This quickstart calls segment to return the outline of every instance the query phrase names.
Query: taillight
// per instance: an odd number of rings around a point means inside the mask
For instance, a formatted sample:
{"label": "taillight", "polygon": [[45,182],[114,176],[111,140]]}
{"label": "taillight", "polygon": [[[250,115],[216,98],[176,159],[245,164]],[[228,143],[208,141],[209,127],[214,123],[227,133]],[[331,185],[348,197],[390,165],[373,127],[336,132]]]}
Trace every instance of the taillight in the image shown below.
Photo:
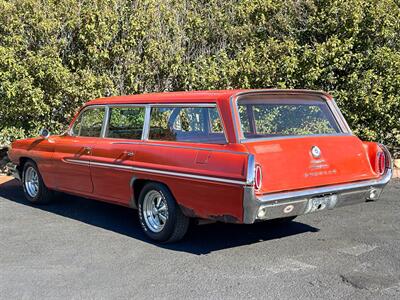
{"label": "taillight", "polygon": [[255,168],[255,172],[254,185],[255,190],[258,191],[261,189],[262,185],[262,170],[260,166],[258,164]]}
{"label": "taillight", "polygon": [[383,151],[379,151],[377,154],[376,158],[375,167],[375,171],[380,175],[382,175],[384,173],[386,164],[386,159],[385,155]]}

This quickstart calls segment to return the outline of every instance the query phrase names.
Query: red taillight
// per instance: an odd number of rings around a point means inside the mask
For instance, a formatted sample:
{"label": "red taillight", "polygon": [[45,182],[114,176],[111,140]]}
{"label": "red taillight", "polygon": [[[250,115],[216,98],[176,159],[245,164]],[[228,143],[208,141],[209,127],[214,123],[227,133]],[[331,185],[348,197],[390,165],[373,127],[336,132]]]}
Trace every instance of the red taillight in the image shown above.
{"label": "red taillight", "polygon": [[375,169],[378,174],[381,175],[384,173],[386,164],[386,158],[384,152],[380,151],[377,153],[376,160]]}
{"label": "red taillight", "polygon": [[255,168],[255,174],[254,187],[256,191],[259,191],[261,189],[262,185],[262,171],[260,166],[258,164]]}

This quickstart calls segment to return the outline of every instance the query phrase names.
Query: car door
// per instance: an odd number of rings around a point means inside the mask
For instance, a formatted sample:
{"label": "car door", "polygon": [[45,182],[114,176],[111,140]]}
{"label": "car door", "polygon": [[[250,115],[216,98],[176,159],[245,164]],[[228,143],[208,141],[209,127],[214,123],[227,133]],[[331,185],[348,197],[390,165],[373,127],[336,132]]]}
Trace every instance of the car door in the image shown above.
{"label": "car door", "polygon": [[90,160],[92,156],[92,150],[101,137],[105,118],[105,106],[88,106],[82,110],[73,125],[70,131],[66,134],[57,138],[55,145],[54,164],[57,189],[67,191],[89,194],[93,192],[93,185],[90,170]]}
{"label": "car door", "polygon": [[92,152],[91,167],[91,173],[94,189],[94,196],[123,204],[128,205],[132,194],[132,186],[131,182],[133,175],[132,167],[136,164],[136,159],[141,142],[144,124],[145,112],[145,105],[115,105],[108,108],[108,121],[105,130],[104,136],[94,147]]}

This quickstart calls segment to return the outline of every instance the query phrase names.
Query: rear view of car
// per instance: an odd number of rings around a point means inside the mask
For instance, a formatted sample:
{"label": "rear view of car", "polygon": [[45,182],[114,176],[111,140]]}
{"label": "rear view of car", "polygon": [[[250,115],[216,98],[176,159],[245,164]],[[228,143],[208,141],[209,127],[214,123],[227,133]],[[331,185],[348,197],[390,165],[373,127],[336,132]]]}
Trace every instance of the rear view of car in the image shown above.
{"label": "rear view of car", "polygon": [[[238,135],[240,140],[254,157],[254,198],[245,200],[245,222],[252,222],[256,219],[269,219],[293,216],[349,204],[378,199],[383,187],[391,178],[390,154],[383,145],[362,141],[351,132],[345,120],[332,99],[324,94],[311,92],[286,93],[278,92],[249,92],[238,96],[236,100],[237,121],[239,122]],[[246,214],[246,207],[250,208]]]}

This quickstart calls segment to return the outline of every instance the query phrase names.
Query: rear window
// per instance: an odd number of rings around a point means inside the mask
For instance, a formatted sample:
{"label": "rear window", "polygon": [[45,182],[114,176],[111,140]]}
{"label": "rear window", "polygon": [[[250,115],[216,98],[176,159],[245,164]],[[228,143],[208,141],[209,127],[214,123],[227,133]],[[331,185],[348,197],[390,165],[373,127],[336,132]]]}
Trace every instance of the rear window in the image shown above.
{"label": "rear window", "polygon": [[194,142],[218,144],[225,144],[226,142],[225,136],[223,130],[222,122],[216,107],[199,107],[195,106],[191,107],[160,107],[159,106],[151,108],[151,113],[149,139],[154,140],[176,141],[185,142]]}
{"label": "rear window", "polygon": [[329,134],[335,134],[341,132],[335,119],[327,104],[324,100],[279,99],[275,100],[271,99],[244,99],[238,101],[238,108],[242,132],[245,138],[259,138],[289,136]]}

